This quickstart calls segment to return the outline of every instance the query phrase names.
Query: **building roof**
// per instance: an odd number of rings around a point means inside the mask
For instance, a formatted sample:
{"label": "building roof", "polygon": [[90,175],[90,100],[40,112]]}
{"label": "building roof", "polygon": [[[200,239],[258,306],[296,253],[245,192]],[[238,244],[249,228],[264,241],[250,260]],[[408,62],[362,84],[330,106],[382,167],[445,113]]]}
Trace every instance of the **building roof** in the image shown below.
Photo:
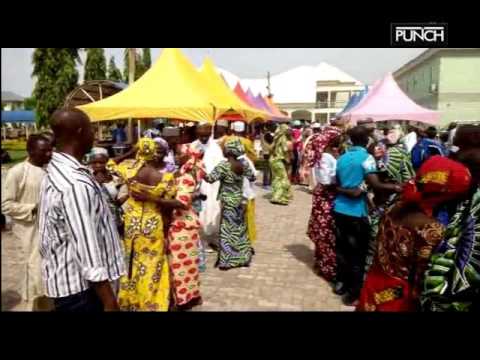
{"label": "building roof", "polygon": [[[317,82],[322,81],[337,81],[343,83],[353,83],[357,85],[362,85],[359,81],[341,70],[327,63],[323,62],[315,66],[300,66],[270,77],[271,88],[270,90],[273,94],[275,103],[314,103],[316,100],[316,92]],[[245,89],[250,88],[255,95],[259,93],[264,96],[268,95],[267,84],[267,79],[241,79],[234,74],[224,69],[218,68],[231,88],[233,88],[239,81]]]}
{"label": "building roof", "polygon": [[2,91],[1,94],[1,98],[2,102],[22,102],[24,101],[24,97],[21,96],[10,91]]}
{"label": "building roof", "polygon": [[455,51],[476,50],[480,50],[480,48],[432,48],[423,52],[419,55],[408,62],[394,72],[393,75],[394,77],[398,77],[423,63],[435,55],[441,52],[448,51]]}

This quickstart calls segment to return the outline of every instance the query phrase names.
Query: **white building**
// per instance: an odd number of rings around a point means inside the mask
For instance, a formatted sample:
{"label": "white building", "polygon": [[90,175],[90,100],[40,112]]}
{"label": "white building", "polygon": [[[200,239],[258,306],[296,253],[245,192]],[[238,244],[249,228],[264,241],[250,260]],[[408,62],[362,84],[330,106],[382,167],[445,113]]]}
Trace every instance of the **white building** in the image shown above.
{"label": "white building", "polygon": [[[273,95],[273,99],[280,109],[288,113],[291,118],[325,123],[343,109],[352,95],[362,90],[364,85],[349,75],[335,67],[324,62],[316,66],[301,66],[270,77],[270,90]],[[218,69],[232,89],[239,80],[245,91],[249,87],[255,95],[259,93],[268,94],[267,79],[241,79],[226,70]]]}

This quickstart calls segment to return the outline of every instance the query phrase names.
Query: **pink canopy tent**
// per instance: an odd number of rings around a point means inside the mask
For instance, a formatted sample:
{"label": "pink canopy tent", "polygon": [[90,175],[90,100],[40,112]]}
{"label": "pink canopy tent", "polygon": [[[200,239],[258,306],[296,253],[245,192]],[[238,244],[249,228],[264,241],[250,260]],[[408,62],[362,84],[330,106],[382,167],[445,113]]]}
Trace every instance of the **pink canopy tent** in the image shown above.
{"label": "pink canopy tent", "polygon": [[[257,104],[254,102],[250,100],[250,99],[244,91],[239,82],[238,81],[233,91],[238,98],[248,105],[256,109],[257,109],[261,110],[265,112],[264,108],[259,108]],[[230,114],[222,117],[223,120],[236,121],[245,121],[241,115],[237,114]]]}
{"label": "pink canopy tent", "polygon": [[390,72],[380,81],[376,83],[366,97],[355,107],[342,115],[341,118],[349,121],[355,124],[360,120],[370,118],[376,121],[404,120],[421,122],[434,125],[438,123],[440,116],[439,112],[422,107],[409,98],[400,88]]}
{"label": "pink canopy tent", "polygon": [[283,121],[285,122],[290,120],[290,118],[281,112],[275,104],[272,99],[268,97],[264,97],[263,99],[265,103],[269,105],[270,109],[271,109],[273,114],[280,120],[278,121]]}
{"label": "pink canopy tent", "polygon": [[241,86],[242,85],[238,82],[235,87],[234,89],[234,93],[243,101],[249,105],[253,107],[258,109],[257,105],[252,101],[250,100],[245,92]]}
{"label": "pink canopy tent", "polygon": [[272,109],[269,104],[265,101],[261,94],[259,93],[255,99],[258,104],[261,105],[262,108],[266,110],[265,111],[273,117],[271,118],[276,118],[276,117]]}

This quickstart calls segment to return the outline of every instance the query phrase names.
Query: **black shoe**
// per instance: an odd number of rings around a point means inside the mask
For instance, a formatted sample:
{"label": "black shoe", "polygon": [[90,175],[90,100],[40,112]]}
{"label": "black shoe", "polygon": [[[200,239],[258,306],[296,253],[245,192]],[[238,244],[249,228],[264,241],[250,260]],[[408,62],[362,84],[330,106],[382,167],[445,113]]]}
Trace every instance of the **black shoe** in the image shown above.
{"label": "black shoe", "polygon": [[345,294],[346,293],[346,289],[344,283],[340,282],[336,282],[338,283],[335,283],[333,291],[335,294],[341,296]]}
{"label": "black shoe", "polygon": [[342,299],[343,304],[347,306],[356,306],[358,303],[358,296],[355,296],[351,294],[348,293],[344,295]]}

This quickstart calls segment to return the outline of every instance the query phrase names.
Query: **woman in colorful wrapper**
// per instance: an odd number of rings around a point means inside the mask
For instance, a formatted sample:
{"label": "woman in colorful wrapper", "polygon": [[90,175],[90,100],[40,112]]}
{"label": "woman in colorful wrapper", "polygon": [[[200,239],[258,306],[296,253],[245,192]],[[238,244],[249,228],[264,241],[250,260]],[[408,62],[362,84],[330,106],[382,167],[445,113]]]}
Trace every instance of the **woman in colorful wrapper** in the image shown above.
{"label": "woman in colorful wrapper", "polygon": [[338,128],[332,127],[327,127],[322,133],[313,138],[308,155],[308,161],[307,166],[314,168],[314,171],[317,184],[313,191],[312,208],[307,234],[314,244],[315,248],[315,258],[314,269],[317,274],[323,277],[328,281],[332,281],[336,273],[335,234],[334,221],[332,212],[333,202],[335,198],[336,156],[338,152],[339,143],[341,132]]}
{"label": "woman in colorful wrapper", "polygon": [[255,181],[255,176],[247,162],[237,159],[245,154],[245,150],[239,139],[233,138],[225,142],[224,147],[224,154],[227,159],[216,166],[212,172],[206,176],[204,180],[210,184],[220,180],[220,186],[218,197],[221,203],[220,247],[216,266],[222,270],[226,270],[237,267],[249,266],[252,256],[252,248],[248,236],[246,214],[247,199],[243,198],[243,181],[245,176],[250,181]]}
{"label": "woman in colorful wrapper", "polygon": [[180,152],[176,157],[176,163],[180,168],[175,175],[175,181],[177,192],[176,197],[171,200],[160,200],[159,206],[173,208],[172,221],[168,231],[169,253],[169,259],[172,283],[172,291],[175,308],[179,310],[185,310],[201,303],[199,272],[199,266],[201,262],[199,247],[201,243],[199,234],[200,224],[197,211],[193,208],[193,203],[197,194],[196,189],[205,175],[205,169],[202,161],[203,151],[200,147],[195,148],[192,144],[182,145]]}
{"label": "woman in colorful wrapper", "polygon": [[107,166],[114,173],[119,176],[126,182],[131,195],[127,201],[125,208],[125,236],[124,245],[128,268],[128,274],[120,279],[119,304],[121,309],[127,311],[168,311],[170,291],[169,270],[162,214],[158,207],[156,202],[146,199],[142,199],[142,193],[147,192],[151,198],[173,198],[176,192],[174,175],[166,170],[164,159],[166,152],[166,148],[161,146],[151,139],[143,138],[138,141],[136,158],[117,163],[122,159],[110,160]]}
{"label": "woman in colorful wrapper", "polygon": [[419,170],[415,179],[408,182],[405,186],[400,202],[387,212],[381,222],[377,238],[377,252],[372,266],[367,276],[361,293],[357,310],[362,311],[415,311],[419,309],[419,296],[421,292],[424,275],[432,252],[444,237],[444,227],[436,218],[440,206],[462,197],[470,189],[471,177],[469,170],[460,163],[441,156],[434,156],[425,162]]}
{"label": "woman in colorful wrapper", "polygon": [[455,159],[468,167],[472,175],[472,185],[468,194],[457,206],[454,214],[450,219],[446,230],[444,239],[435,251],[430,260],[430,264],[425,276],[422,298],[422,311],[439,311],[446,312],[459,311],[480,312],[480,125],[461,125],[457,130],[452,145],[459,151],[455,153]]}
{"label": "woman in colorful wrapper", "polygon": [[272,172],[272,196],[270,201],[275,204],[288,205],[292,195],[291,186],[287,170],[288,163],[290,162],[289,155],[288,140],[289,142],[289,129],[287,124],[281,124],[277,129],[274,135],[273,148],[270,157],[270,165]]}

